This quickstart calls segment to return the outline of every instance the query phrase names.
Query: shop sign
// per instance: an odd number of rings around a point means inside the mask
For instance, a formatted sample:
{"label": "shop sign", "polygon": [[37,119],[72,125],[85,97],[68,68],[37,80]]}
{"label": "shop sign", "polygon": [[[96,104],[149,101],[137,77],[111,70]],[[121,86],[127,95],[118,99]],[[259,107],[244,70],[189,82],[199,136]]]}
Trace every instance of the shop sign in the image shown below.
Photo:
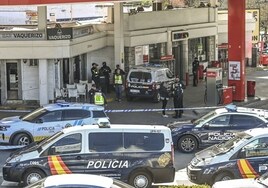
{"label": "shop sign", "polygon": [[185,40],[189,38],[189,33],[184,31],[176,31],[172,32],[172,39],[173,43],[174,41],[178,41]]}
{"label": "shop sign", "polygon": [[73,39],[73,32],[72,28],[50,28],[48,29],[47,30],[47,40],[68,40]]}
{"label": "shop sign", "polygon": [[11,40],[9,41],[16,40],[45,40],[45,34],[43,32],[31,31],[2,31],[4,32],[0,32],[0,40]]}
{"label": "shop sign", "polygon": [[78,28],[74,28],[73,31],[73,38],[76,38],[88,35],[93,34],[93,26],[88,26],[86,27]]}

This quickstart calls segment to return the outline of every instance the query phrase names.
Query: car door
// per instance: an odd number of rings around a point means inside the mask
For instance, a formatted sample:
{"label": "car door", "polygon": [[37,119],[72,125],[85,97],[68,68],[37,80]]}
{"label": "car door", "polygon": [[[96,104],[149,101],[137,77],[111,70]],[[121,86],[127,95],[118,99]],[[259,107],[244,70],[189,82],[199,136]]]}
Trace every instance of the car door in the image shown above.
{"label": "car door", "polygon": [[230,117],[230,115],[228,114],[223,114],[225,115],[220,115],[214,118],[203,124],[203,125],[200,130],[199,128],[198,134],[200,139],[202,143],[206,145],[210,145],[222,142],[223,141],[231,139],[229,137],[228,129],[229,131],[230,127],[229,123]]}
{"label": "car door", "polygon": [[61,174],[80,173],[84,173],[84,167],[86,163],[85,156],[83,148],[83,134],[81,133],[72,133],[74,134],[67,135],[63,137],[57,141],[45,150],[41,155],[42,157],[46,157],[47,156],[48,163],[48,167],[51,174],[52,175]]}
{"label": "car door", "polygon": [[263,136],[265,137],[258,138],[249,143],[243,147],[239,150],[237,155],[238,157],[237,164],[240,176],[240,177],[245,178],[255,178],[267,172],[268,168],[268,136]]}
{"label": "car door", "polygon": [[246,130],[253,128],[255,128],[259,126],[265,122],[257,117],[245,114],[232,114],[230,120],[230,130],[235,133],[238,132]]}
{"label": "car door", "polygon": [[34,137],[34,141],[38,141],[43,139],[54,134],[62,129],[62,111],[60,110],[56,110],[54,111],[47,111],[46,113],[42,114],[34,120],[35,124],[34,128],[34,132],[33,137]]}

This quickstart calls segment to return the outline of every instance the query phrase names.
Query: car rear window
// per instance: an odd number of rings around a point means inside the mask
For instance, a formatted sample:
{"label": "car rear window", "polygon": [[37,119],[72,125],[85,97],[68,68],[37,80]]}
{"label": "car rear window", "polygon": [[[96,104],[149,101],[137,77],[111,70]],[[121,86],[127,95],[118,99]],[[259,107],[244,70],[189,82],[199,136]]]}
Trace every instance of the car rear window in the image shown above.
{"label": "car rear window", "polygon": [[98,110],[100,111],[92,111],[93,113],[93,118],[100,118],[105,117],[103,118],[107,117],[107,116],[104,111]]}
{"label": "car rear window", "polygon": [[138,72],[132,71],[134,72],[131,72],[129,76],[129,80],[133,82],[150,82],[152,81],[152,77],[151,73],[147,72]]}
{"label": "car rear window", "polygon": [[81,109],[73,109],[69,110],[63,110],[63,120],[74,120],[87,118],[91,116],[90,111]]}

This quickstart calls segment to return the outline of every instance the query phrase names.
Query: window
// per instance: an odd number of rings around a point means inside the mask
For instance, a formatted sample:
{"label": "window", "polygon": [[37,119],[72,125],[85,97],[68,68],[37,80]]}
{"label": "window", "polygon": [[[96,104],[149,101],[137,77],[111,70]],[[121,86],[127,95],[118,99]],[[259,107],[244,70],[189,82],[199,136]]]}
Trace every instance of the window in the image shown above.
{"label": "window", "polygon": [[76,134],[69,135],[64,137],[53,144],[49,149],[49,150],[48,154],[51,155],[68,154],[71,153],[78,153],[81,151],[82,147],[82,136],[80,133],[76,133]]}
{"label": "window", "polygon": [[133,151],[140,151],[138,150],[147,151],[154,151],[161,150],[164,146],[165,142],[164,139],[164,135],[161,133],[153,133],[155,134],[149,133],[125,133],[124,136],[124,146],[126,150]]}
{"label": "window", "polygon": [[82,119],[90,117],[90,111],[86,110],[78,109],[73,109],[71,110],[63,110],[63,119],[64,121],[69,120],[73,120]]}
{"label": "window", "polygon": [[102,118],[102,117],[106,118],[107,117],[105,113],[103,112],[105,111],[92,111],[93,113],[93,118]]}
{"label": "window", "polygon": [[239,127],[238,126],[244,127],[253,128],[263,123],[263,121],[257,118],[258,117],[243,115],[232,115],[230,123],[231,126]]}
{"label": "window", "polygon": [[90,133],[89,136],[89,150],[99,152],[104,152],[122,150],[123,148],[123,138],[122,133],[114,133],[108,132],[106,133]]}
{"label": "window", "polygon": [[41,121],[43,122],[50,122],[61,121],[62,117],[62,111],[53,111],[49,112],[37,119],[43,120]]}
{"label": "window", "polygon": [[147,72],[131,72],[129,76],[129,80],[133,82],[145,82],[150,83],[152,81],[152,77],[151,73]]}
{"label": "window", "polygon": [[229,122],[230,116],[228,115],[221,115],[223,116],[219,116],[215,118],[208,122],[209,123],[209,127],[227,127],[229,126]]}
{"label": "window", "polygon": [[241,149],[240,154],[239,153],[240,158],[244,158],[244,157],[248,158],[253,157],[267,156],[268,154],[268,137],[262,137],[264,138],[260,138],[253,141],[248,144]]}

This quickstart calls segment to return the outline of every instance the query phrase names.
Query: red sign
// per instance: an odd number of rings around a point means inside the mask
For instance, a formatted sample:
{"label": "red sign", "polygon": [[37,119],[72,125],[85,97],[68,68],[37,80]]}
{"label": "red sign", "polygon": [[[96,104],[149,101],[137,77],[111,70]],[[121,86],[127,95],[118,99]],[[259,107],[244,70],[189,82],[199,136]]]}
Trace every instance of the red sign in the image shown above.
{"label": "red sign", "polygon": [[207,77],[216,78],[217,75],[216,72],[207,72],[206,75]]}
{"label": "red sign", "polygon": [[45,4],[56,4],[73,3],[94,2],[101,2],[99,1],[106,2],[110,2],[112,1],[104,0],[0,0],[0,6],[5,5],[38,5]]}
{"label": "red sign", "polygon": [[174,56],[172,55],[168,55],[164,56],[162,56],[161,55],[160,60],[173,60],[174,58]]}

